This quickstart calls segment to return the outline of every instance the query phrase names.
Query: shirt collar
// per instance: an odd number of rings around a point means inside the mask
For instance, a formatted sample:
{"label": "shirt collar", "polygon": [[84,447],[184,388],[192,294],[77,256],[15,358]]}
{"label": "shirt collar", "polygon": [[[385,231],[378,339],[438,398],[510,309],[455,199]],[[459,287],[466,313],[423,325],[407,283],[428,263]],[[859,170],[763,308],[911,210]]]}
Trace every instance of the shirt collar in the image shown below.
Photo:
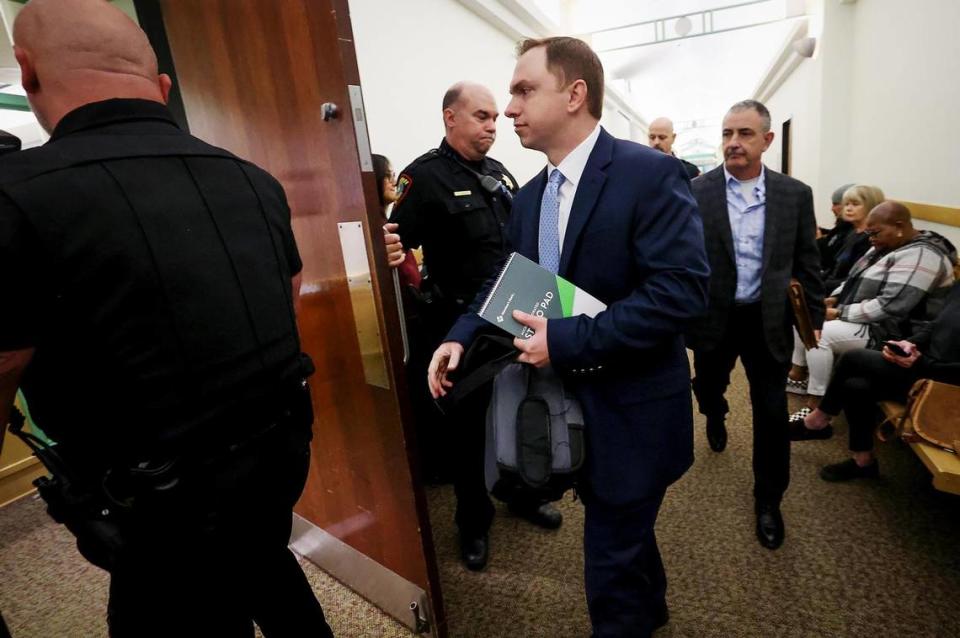
{"label": "shirt collar", "polygon": [[[756,185],[754,189],[758,196],[758,199],[762,199],[762,196],[765,195],[765,165],[761,164],[761,171],[758,177]],[[731,180],[738,184],[743,183],[729,172],[723,164],[723,170],[725,177],[725,183],[729,188]]]}
{"label": "shirt collar", "polygon": [[553,166],[548,160],[547,169],[548,178],[554,169],[559,169],[566,182],[570,182],[575,188],[581,178],[592,151],[599,137],[601,127],[599,122],[592,132],[560,162],[559,166]]}
{"label": "shirt collar", "polygon": [[440,142],[439,150],[440,154],[459,162],[471,168],[485,172],[481,170],[485,165],[486,157],[480,160],[473,161],[466,158],[458,151],[444,138]]}
{"label": "shirt collar", "polygon": [[55,128],[51,136],[51,140],[84,130],[127,121],[159,120],[177,126],[175,121],[165,105],[155,101],[139,99],[116,98],[103,101],[90,103],[77,108],[63,117]]}

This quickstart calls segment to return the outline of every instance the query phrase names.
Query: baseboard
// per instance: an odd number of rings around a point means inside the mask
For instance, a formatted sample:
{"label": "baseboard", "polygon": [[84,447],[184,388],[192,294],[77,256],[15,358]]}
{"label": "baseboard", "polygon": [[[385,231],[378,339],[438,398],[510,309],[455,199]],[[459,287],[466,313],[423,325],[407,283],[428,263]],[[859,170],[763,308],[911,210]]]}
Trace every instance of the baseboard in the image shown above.
{"label": "baseboard", "polygon": [[[433,629],[436,625],[426,592],[419,587],[368,557],[321,528],[294,513],[290,546],[296,553],[306,558],[337,580],[353,590],[418,635],[436,637]],[[421,622],[419,631],[415,620],[417,612],[429,622],[425,630]]]}

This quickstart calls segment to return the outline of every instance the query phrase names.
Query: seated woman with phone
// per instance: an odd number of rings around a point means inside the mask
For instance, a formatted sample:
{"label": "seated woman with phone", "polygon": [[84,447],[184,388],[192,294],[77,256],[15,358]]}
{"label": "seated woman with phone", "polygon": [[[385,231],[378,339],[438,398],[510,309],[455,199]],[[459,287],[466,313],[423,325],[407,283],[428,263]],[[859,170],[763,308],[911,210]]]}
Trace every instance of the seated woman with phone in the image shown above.
{"label": "seated woman with phone", "polygon": [[[924,378],[960,386],[960,285],[954,284],[939,316],[913,334],[909,339],[885,342],[882,351],[864,349],[848,352],[841,357],[836,371],[819,406],[792,428],[812,433],[821,432],[829,428],[831,419],[843,410],[849,425],[849,447],[853,458],[823,467],[819,475],[826,481],[844,481],[856,478],[870,478],[878,476],[878,464],[873,453],[873,432],[877,422],[877,402],[885,400],[903,401],[914,382]],[[818,438],[800,433],[799,438]]]}
{"label": "seated woman with phone", "polygon": [[[807,384],[808,405],[790,417],[791,424],[798,424],[819,404],[832,375],[835,357],[850,351],[879,346],[885,341],[898,339],[913,330],[913,325],[932,320],[938,315],[954,279],[953,270],[957,251],[948,240],[933,232],[914,229],[908,209],[898,202],[885,201],[874,208],[869,214],[865,232],[873,246],[851,269],[849,278],[827,300],[826,318],[817,348],[794,352],[794,363],[809,368]],[[827,438],[832,434],[828,429],[813,434],[793,427],[793,440],[805,438]]]}

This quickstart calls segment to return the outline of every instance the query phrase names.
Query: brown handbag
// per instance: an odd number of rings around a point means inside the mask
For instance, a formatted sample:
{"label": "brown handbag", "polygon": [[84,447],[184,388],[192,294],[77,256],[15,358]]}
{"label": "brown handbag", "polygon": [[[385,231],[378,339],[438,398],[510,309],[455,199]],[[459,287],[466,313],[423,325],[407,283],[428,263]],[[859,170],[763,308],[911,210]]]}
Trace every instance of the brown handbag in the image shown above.
{"label": "brown handbag", "polygon": [[927,379],[921,379],[914,384],[910,391],[903,419],[902,426],[909,417],[911,433],[904,429],[903,433],[904,439],[925,442],[955,454],[960,452],[960,393],[960,386],[943,383]]}
{"label": "brown handbag", "polygon": [[803,287],[797,279],[794,278],[789,281],[788,294],[795,321],[795,325],[800,338],[806,349],[810,350],[817,347],[817,341]]}

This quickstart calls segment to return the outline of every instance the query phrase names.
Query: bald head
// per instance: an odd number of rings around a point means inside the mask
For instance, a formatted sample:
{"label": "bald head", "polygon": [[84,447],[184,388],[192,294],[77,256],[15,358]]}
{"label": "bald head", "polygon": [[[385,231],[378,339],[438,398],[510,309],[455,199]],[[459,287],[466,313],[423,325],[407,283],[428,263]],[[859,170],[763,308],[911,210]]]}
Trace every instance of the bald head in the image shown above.
{"label": "bald head", "polygon": [[496,134],[496,120],[499,115],[495,99],[491,91],[483,85],[471,82],[458,82],[449,88],[443,99],[443,115],[447,143],[465,158],[472,161],[479,161],[486,155],[495,140]]}
{"label": "bald head", "polygon": [[908,208],[899,202],[887,200],[882,202],[872,209],[868,216],[868,220],[872,220],[877,223],[889,225],[899,225],[906,228],[912,227],[912,218]]}
{"label": "bald head", "polygon": [[138,98],[165,102],[170,81],[168,77],[158,74],[156,57],[145,34],[128,16],[105,0],[31,0],[17,16],[13,32],[15,55],[21,68],[23,85],[38,118],[49,132],[68,111],[88,103],[114,98]]}
{"label": "bald head", "polygon": [[673,124],[671,120],[665,117],[661,117],[652,121],[648,129],[648,139],[651,147],[667,154],[672,154],[672,147],[676,137]]}
{"label": "bald head", "polygon": [[492,92],[485,86],[478,83],[466,81],[462,81],[456,83],[449,88],[444,95],[442,107],[445,110],[449,108],[456,108],[463,102],[479,98],[487,100],[491,102],[495,102]]}

